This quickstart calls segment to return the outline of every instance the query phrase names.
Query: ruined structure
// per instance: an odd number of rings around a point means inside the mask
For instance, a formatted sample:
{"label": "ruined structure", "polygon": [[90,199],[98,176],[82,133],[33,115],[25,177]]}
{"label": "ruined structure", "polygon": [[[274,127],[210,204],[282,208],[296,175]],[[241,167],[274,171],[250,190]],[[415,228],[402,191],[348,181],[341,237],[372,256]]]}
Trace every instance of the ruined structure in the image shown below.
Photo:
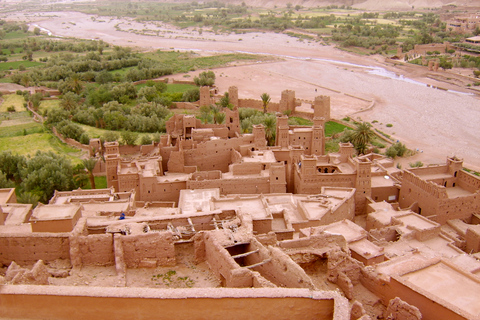
{"label": "ruined structure", "polygon": [[[236,319],[266,318],[283,319],[476,319],[480,317],[480,178],[463,170],[460,158],[448,157],[446,164],[401,170],[395,167],[392,160],[376,154],[355,156],[352,144],[341,144],[338,153],[325,154],[324,124],[329,115],[314,108],[313,127],[289,126],[286,116],[278,114],[276,146],[267,147],[264,126],[254,126],[252,133],[241,135],[238,130],[238,114],[234,108],[226,125],[203,125],[192,116],[176,115],[167,122],[167,132],[158,145],[138,147],[139,155],[124,158],[117,141],[100,146],[93,140],[94,154],[104,152],[108,189],[56,192],[48,204],[36,206],[17,204],[14,189],[0,189],[0,318],[44,319],[127,318],[223,319],[229,317]],[[288,110],[298,102],[288,90],[280,105]],[[231,104],[241,104],[236,88],[230,88]],[[323,105],[329,104],[329,99],[321,98]]]}

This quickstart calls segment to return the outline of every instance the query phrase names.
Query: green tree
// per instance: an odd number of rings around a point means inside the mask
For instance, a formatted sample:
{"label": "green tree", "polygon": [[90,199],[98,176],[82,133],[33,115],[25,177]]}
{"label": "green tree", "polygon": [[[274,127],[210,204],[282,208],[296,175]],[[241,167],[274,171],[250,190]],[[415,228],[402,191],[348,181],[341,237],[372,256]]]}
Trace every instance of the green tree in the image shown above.
{"label": "green tree", "polygon": [[220,99],[217,103],[217,104],[221,109],[226,108],[233,109],[233,104],[231,104],[228,92],[225,92],[224,96],[220,98]]}
{"label": "green tree", "polygon": [[261,99],[263,104],[263,112],[266,113],[267,111],[268,104],[269,104],[271,99],[268,93],[264,93],[261,95]]}
{"label": "green tree", "polygon": [[357,128],[354,129],[352,134],[351,137],[351,141],[353,144],[359,155],[360,154],[364,154],[368,146],[373,138],[375,134],[374,133],[371,129],[371,124],[366,122],[362,122],[357,125]]}
{"label": "green tree", "polygon": [[104,133],[102,138],[104,139],[102,140],[109,142],[118,141],[119,137],[119,136],[118,132],[110,131],[108,131]]}
{"label": "green tree", "polygon": [[276,130],[276,117],[272,114],[268,114],[265,118],[263,122],[263,123],[265,127],[265,136],[268,142],[269,147],[270,146],[274,146],[275,144]]}
{"label": "green tree", "polygon": [[198,88],[194,88],[196,89],[191,89],[184,92],[182,96],[182,101],[187,102],[195,102],[199,100],[200,98],[200,92]]}
{"label": "green tree", "polygon": [[14,154],[9,151],[5,151],[0,153],[0,171],[4,173],[6,178],[7,179],[16,183],[17,184],[22,181],[21,172],[22,168],[26,165],[26,158],[17,154]]}
{"label": "green tree", "polygon": [[129,145],[135,145],[135,143],[138,137],[138,133],[134,132],[126,131],[122,131],[121,133],[121,137],[124,144]]}
{"label": "green tree", "polygon": [[40,29],[39,27],[35,27],[33,32],[35,36],[36,34],[37,36],[40,35],[41,30]]}
{"label": "green tree", "polygon": [[60,104],[59,104],[64,110],[71,111],[75,109],[78,105],[80,98],[78,95],[72,92],[68,92],[64,94],[60,100]]}
{"label": "green tree", "polygon": [[215,82],[215,75],[213,71],[207,71],[209,72],[204,72],[200,73],[198,77],[194,77],[194,81],[197,86],[213,86]]}
{"label": "green tree", "polygon": [[92,189],[96,189],[94,175],[93,176],[93,171],[97,163],[98,159],[94,158],[90,158],[86,159],[83,159],[82,161],[85,168],[88,172],[90,183]]}
{"label": "green tree", "polygon": [[32,193],[38,196],[41,202],[46,203],[53,195],[55,190],[63,191],[72,190],[75,186],[72,166],[69,160],[50,151],[46,152],[37,151],[34,157],[27,160],[25,167],[21,172],[22,178],[22,182],[20,186],[24,191]]}

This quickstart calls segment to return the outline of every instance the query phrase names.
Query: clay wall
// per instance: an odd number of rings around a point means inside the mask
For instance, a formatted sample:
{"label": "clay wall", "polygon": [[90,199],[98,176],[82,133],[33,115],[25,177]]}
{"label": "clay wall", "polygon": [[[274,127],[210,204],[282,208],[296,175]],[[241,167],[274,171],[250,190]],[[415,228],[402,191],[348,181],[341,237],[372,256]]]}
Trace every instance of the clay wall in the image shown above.
{"label": "clay wall", "polygon": [[117,148],[119,148],[119,153],[122,155],[129,155],[133,154],[140,153],[141,149],[141,146],[137,145],[134,146],[130,145],[121,145]]}
{"label": "clay wall", "polygon": [[52,131],[54,135],[58,137],[61,141],[69,145],[79,149],[90,153],[91,151],[91,147],[88,145],[84,145],[77,141],[73,139],[69,138],[65,138],[60,134],[57,131],[55,127],[52,127]]}
{"label": "clay wall", "polygon": [[260,174],[263,169],[264,165],[262,163],[250,162],[242,162],[244,163],[232,164],[231,166],[231,170],[230,170],[234,176],[241,175],[251,175],[255,174],[256,175]]}
{"label": "clay wall", "polygon": [[271,247],[266,248],[259,243],[255,238],[251,240],[249,251],[258,250],[260,251],[256,254],[252,254],[246,257],[245,260],[246,265],[251,265],[262,262],[263,260],[270,259],[270,261],[252,269],[259,272],[264,277],[271,282],[280,287],[299,288],[307,288],[314,289],[315,287],[310,278],[301,267],[297,264],[286,254],[281,250],[277,248]]}
{"label": "clay wall", "polygon": [[385,305],[388,305],[389,301],[397,297],[419,309],[422,315],[422,319],[429,320],[466,320],[469,316],[461,315],[462,311],[457,309],[454,312],[455,307],[447,307],[449,303],[433,297],[429,294],[425,292],[420,288],[403,281],[401,277],[393,276],[391,277],[381,276],[374,271],[363,268],[360,280],[363,286],[379,297]]}
{"label": "clay wall", "polygon": [[125,263],[128,268],[136,268],[142,265],[141,264],[149,261],[156,262],[156,266],[174,266],[176,262],[175,259],[175,251],[172,233],[168,232],[152,232],[144,234],[122,236],[121,239],[124,255],[124,259]]}
{"label": "clay wall", "polygon": [[457,182],[458,186],[468,191],[473,193],[479,190],[480,190],[480,178],[463,170],[459,170],[457,174]]}
{"label": "clay wall", "polygon": [[[421,289],[408,284],[401,279],[401,277],[391,277],[389,286],[391,291],[388,294],[388,300],[394,299],[397,296],[406,302],[418,308],[422,315],[422,319],[429,320],[466,320],[468,317],[463,316],[445,306],[446,301],[432,301],[432,297],[427,293],[422,293]],[[386,303],[389,301],[383,301]]]}
{"label": "clay wall", "polygon": [[[392,186],[376,187],[372,185],[372,187],[371,192],[372,190],[371,198],[376,202],[380,202],[384,201],[389,202],[394,202],[398,201],[399,195],[399,188],[396,186]],[[396,198],[390,198],[394,196]]]}
{"label": "clay wall", "polygon": [[403,175],[402,184],[399,196],[399,201],[400,207],[407,207],[416,202],[417,202],[422,211],[421,215],[431,215],[436,213],[436,209],[438,205],[439,200],[448,198],[448,196],[445,188],[431,182],[424,181],[414,174],[406,170]]}
{"label": "clay wall", "polygon": [[[468,219],[474,214],[480,213],[480,198],[477,193],[473,195],[467,196],[448,199],[442,199],[438,201],[437,211],[435,212],[435,216],[431,217],[431,220],[441,224],[445,224],[447,220],[456,219]],[[420,207],[420,201],[419,204]]]}
{"label": "clay wall", "polygon": [[433,43],[431,44],[418,44],[414,46],[414,52],[417,54],[425,55],[428,52],[438,51],[443,54],[444,53],[446,52],[447,46],[448,45],[444,44]]}
{"label": "clay wall", "polygon": [[39,260],[43,260],[46,262],[58,259],[70,259],[70,248],[69,235],[68,233],[60,234],[52,234],[30,234],[26,235],[6,234],[0,234],[0,264],[7,265],[14,261],[20,265],[29,264],[33,264]]}
{"label": "clay wall", "polygon": [[199,107],[195,104],[190,102],[174,102],[174,103],[178,109],[184,109],[195,110]]}
{"label": "clay wall", "polygon": [[115,261],[113,245],[113,238],[112,234],[93,234],[89,235],[79,235],[70,241],[72,242],[72,247],[77,247],[78,252],[72,252],[72,261],[74,257],[80,259],[75,263],[78,263],[82,266],[106,266],[113,265]]}
{"label": "clay wall", "polygon": [[111,319],[123,320],[134,319],[152,320],[157,318],[183,320],[206,319],[218,320],[229,319],[248,320],[254,318],[263,319],[294,320],[350,320],[350,313],[348,303],[340,294],[332,292],[312,291],[305,289],[287,289],[281,288],[253,290],[249,289],[217,288],[173,289],[139,288],[104,288],[80,287],[34,286],[13,285],[2,287],[0,317],[12,319],[56,319],[60,320]]}
{"label": "clay wall", "polygon": [[[263,110],[263,104],[262,100],[250,99],[238,99],[238,102],[239,108],[251,108],[264,111]],[[280,103],[272,102],[270,102],[267,107],[267,112],[273,112],[280,111]]]}
{"label": "clay wall", "polygon": [[321,192],[321,188],[326,186],[331,187],[341,187],[354,188],[355,186],[356,174],[322,174],[308,175],[304,176],[300,174],[299,170],[295,170],[294,175],[295,193],[304,194],[317,194]]}
{"label": "clay wall", "polygon": [[163,182],[158,184],[157,187],[158,191],[153,194],[157,196],[157,199],[154,200],[156,201],[169,201],[173,202],[178,203],[179,198],[180,194],[180,190],[188,188],[187,187],[187,182],[185,181],[170,181],[168,182]]}
{"label": "clay wall", "polygon": [[155,148],[155,144],[153,142],[152,144],[146,145],[141,145],[140,148],[140,152],[142,155],[146,155],[152,152]]}
{"label": "clay wall", "polygon": [[217,242],[211,234],[203,234],[204,240],[205,260],[208,264],[213,272],[221,279],[223,286],[240,288],[245,287],[253,287],[253,278],[252,271],[245,268],[241,268],[234,260],[227,250]]}
{"label": "clay wall", "polygon": [[220,188],[220,194],[251,194],[270,193],[270,186],[269,177],[263,177],[257,176],[255,177],[249,177],[241,178],[237,177],[233,179],[226,179],[204,180],[198,181],[188,180],[186,184],[186,189],[199,189]]}
{"label": "clay wall", "polygon": [[193,173],[192,176],[191,180],[193,181],[212,180],[221,179],[222,175],[221,171],[217,170],[213,171],[201,171]]}

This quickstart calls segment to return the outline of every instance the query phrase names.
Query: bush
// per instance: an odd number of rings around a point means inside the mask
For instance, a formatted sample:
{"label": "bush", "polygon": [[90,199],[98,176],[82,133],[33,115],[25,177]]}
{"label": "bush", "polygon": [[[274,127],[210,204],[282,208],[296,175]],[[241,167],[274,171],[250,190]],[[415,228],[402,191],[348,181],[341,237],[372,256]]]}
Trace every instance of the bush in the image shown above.
{"label": "bush", "polygon": [[129,145],[135,145],[135,143],[138,137],[138,133],[134,132],[126,131],[122,131],[121,135],[122,141],[124,144]]}
{"label": "bush", "polygon": [[388,123],[387,125],[386,123],[386,127],[390,127],[388,128],[393,127],[393,124]]}
{"label": "bush", "polygon": [[12,104],[12,106],[10,106],[7,108],[7,112],[16,112],[15,108]]}
{"label": "bush", "polygon": [[90,141],[90,139],[87,133],[85,132],[83,133],[82,133],[79,139],[79,141],[81,144],[88,145]]}
{"label": "bush", "polygon": [[140,144],[143,145],[148,145],[152,144],[153,141],[151,136],[149,135],[143,135],[141,138]]}
{"label": "bush", "polygon": [[194,81],[197,86],[213,86],[215,82],[215,75],[213,71],[209,71],[207,72],[203,72],[199,74],[199,77],[194,77]]}
{"label": "bush", "polygon": [[119,134],[116,132],[110,131],[103,133],[103,140],[109,142],[118,141],[119,137]]}
{"label": "bush", "polygon": [[402,157],[405,153],[407,150],[406,146],[403,144],[399,142],[397,142],[390,146],[386,151],[385,155],[391,158],[395,158],[397,156]]}
{"label": "bush", "polygon": [[410,167],[414,168],[415,167],[423,167],[424,164],[420,161],[416,161],[415,163],[409,163]]}
{"label": "bush", "polygon": [[198,88],[194,88],[196,89],[191,89],[184,92],[182,96],[182,101],[187,102],[195,102],[199,100],[200,98],[200,92]]}
{"label": "bush", "polygon": [[80,142],[80,137],[84,134],[84,130],[78,125],[68,120],[63,120],[56,125],[57,132],[61,134],[66,138],[70,138]]}

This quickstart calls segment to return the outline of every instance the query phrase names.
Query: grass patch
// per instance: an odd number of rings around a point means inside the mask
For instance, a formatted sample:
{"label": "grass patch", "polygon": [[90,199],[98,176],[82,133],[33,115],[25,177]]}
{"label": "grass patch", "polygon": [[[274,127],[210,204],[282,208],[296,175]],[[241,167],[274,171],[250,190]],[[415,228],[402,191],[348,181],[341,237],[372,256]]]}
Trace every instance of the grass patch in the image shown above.
{"label": "grass patch", "polygon": [[20,95],[14,94],[8,94],[10,95],[5,95],[1,98],[3,98],[3,102],[0,106],[0,113],[2,113],[7,112],[7,108],[11,106],[14,106],[16,111],[17,112],[26,110],[23,104],[25,101],[24,97]]}
{"label": "grass patch", "polygon": [[53,100],[43,100],[40,102],[39,111],[38,111],[41,115],[45,110],[49,110],[53,108],[59,107],[60,103],[60,101],[59,99],[55,99]]}
{"label": "grass patch", "polygon": [[326,122],[325,127],[325,135],[327,136],[331,136],[335,134],[343,132],[345,128],[350,129],[352,129],[344,125],[333,121],[328,121],[330,122]]}
{"label": "grass patch", "polygon": [[0,138],[11,137],[23,136],[36,133],[42,133],[44,130],[43,126],[40,124],[32,121],[27,123],[18,124],[10,126],[1,126],[0,129]]}
{"label": "grass patch", "polygon": [[193,52],[185,52],[169,51],[167,52],[159,50],[153,53],[145,53],[143,57],[152,59],[173,69],[173,73],[183,73],[199,69],[206,69],[228,65],[234,62],[245,61],[262,61],[271,60],[271,58],[265,56],[248,54],[238,53],[227,54],[211,56],[201,56]]}
{"label": "grass patch", "polygon": [[197,86],[188,84],[168,84],[167,87],[167,93],[176,93],[180,92],[182,93],[192,89],[198,88]]}
{"label": "grass patch", "polygon": [[299,117],[292,117],[288,118],[293,120],[291,121],[297,124],[296,125],[312,126],[313,124],[313,122],[311,120]]}
{"label": "grass patch", "polygon": [[25,156],[33,156],[38,150],[46,152],[51,151],[66,156],[74,165],[82,162],[79,158],[81,152],[80,151],[62,143],[58,138],[49,133],[35,133],[24,136],[10,137],[4,137],[0,138],[0,152],[7,151]]}
{"label": "grass patch", "polygon": [[7,62],[9,61],[5,62],[1,62],[0,65],[0,71],[4,71],[12,69],[18,69],[19,66],[22,65],[27,68],[39,66],[44,64],[43,63],[32,61],[15,61]]}
{"label": "grass patch", "polygon": [[[75,124],[79,125],[82,129],[84,129],[90,138],[99,138],[103,137],[106,132],[114,132],[118,133],[119,137],[121,135],[121,131],[107,130],[85,125],[78,123]],[[142,137],[148,135],[149,135],[153,138],[153,133],[149,133],[137,132],[138,136],[135,144],[139,144]]]}
{"label": "grass patch", "polygon": [[[107,188],[107,181],[106,176],[94,176],[95,184],[96,189],[103,189]],[[90,181],[89,178],[87,184],[82,188],[84,189],[91,189]]]}

